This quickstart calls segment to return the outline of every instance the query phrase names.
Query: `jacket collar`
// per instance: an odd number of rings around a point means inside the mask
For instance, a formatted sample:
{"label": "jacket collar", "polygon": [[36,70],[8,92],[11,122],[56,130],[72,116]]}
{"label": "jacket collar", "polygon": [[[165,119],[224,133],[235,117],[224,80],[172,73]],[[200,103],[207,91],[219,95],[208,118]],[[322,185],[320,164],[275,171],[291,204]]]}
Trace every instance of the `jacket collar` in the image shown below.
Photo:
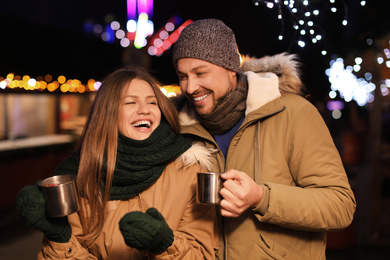
{"label": "jacket collar", "polygon": [[252,112],[260,108],[266,104],[280,97],[281,95],[279,88],[279,80],[276,74],[270,72],[260,73],[255,73],[251,71],[245,72],[248,80],[248,94],[246,102],[246,109],[245,114],[246,116]]}

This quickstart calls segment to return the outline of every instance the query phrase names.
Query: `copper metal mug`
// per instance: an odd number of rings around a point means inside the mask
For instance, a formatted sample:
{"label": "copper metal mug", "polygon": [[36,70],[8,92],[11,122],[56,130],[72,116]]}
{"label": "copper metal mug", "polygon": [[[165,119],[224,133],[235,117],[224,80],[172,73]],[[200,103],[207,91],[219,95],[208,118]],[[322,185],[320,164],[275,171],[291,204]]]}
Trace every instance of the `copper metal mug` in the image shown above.
{"label": "copper metal mug", "polygon": [[219,193],[223,186],[223,181],[221,177],[220,178],[221,173],[207,172],[198,172],[197,175],[196,198],[197,203],[202,204],[219,204],[221,200],[221,197]]}
{"label": "copper metal mug", "polygon": [[38,184],[42,192],[46,202],[46,213],[48,217],[63,217],[71,214],[79,210],[79,204],[76,186],[76,176],[72,175],[57,175],[50,177],[43,180]]}

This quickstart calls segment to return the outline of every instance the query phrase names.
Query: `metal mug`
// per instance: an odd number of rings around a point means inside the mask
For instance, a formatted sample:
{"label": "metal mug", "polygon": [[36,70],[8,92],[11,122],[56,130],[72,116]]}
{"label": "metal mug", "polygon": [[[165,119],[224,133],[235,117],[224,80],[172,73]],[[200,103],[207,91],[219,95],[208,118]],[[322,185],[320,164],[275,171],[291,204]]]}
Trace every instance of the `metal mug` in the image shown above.
{"label": "metal mug", "polygon": [[198,172],[197,175],[196,198],[197,203],[202,204],[219,204],[221,200],[221,197],[219,193],[223,186],[223,181],[221,177],[220,178],[221,173],[207,172]]}
{"label": "metal mug", "polygon": [[57,175],[45,179],[40,182],[39,186],[42,192],[46,202],[46,213],[48,217],[63,217],[71,214],[79,210],[79,204],[76,186],[76,176],[72,175]]}

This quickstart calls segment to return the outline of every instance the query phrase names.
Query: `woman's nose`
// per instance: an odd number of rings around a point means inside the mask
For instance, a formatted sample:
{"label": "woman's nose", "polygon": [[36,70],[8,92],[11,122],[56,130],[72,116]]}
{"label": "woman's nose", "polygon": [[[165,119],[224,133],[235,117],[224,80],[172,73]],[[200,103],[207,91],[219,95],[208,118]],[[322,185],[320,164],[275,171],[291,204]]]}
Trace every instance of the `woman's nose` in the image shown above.
{"label": "woman's nose", "polygon": [[138,109],[138,113],[141,114],[149,113],[149,109],[146,103],[140,103]]}

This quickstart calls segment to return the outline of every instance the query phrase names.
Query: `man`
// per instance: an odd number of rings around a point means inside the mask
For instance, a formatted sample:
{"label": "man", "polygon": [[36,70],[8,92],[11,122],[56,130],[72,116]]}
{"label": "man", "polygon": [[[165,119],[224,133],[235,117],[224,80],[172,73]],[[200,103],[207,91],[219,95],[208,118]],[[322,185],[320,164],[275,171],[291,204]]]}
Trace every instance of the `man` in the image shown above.
{"label": "man", "polygon": [[338,152],[334,145],[331,135],[316,108],[301,96],[303,87],[299,77],[298,64],[294,55],[283,54],[259,59],[250,59],[241,65],[235,37],[231,29],[218,19],[206,19],[193,22],[184,29],[174,47],[173,63],[179,77],[181,90],[189,101],[181,108],[182,133],[189,135],[195,140],[217,149],[215,171],[223,172],[224,186],[220,193],[223,198],[220,204],[221,221],[220,225],[222,237],[217,257],[221,259],[325,259],[326,231],[342,229],[350,225],[355,211],[356,203]]}

